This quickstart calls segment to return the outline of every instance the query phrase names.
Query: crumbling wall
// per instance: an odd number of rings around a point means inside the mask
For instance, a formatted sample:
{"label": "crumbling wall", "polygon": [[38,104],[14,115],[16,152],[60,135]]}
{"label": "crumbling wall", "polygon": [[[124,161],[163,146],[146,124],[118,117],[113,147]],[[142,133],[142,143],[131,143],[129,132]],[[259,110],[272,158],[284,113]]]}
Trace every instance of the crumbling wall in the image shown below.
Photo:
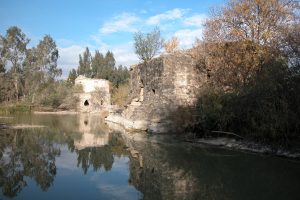
{"label": "crumbling wall", "polygon": [[206,80],[206,75],[197,70],[196,62],[190,55],[183,53],[176,53],[172,54],[163,55],[148,62],[133,66],[131,70],[131,99],[136,102],[140,102],[141,105],[139,109],[140,111],[143,106],[146,112],[141,117],[141,113],[135,113],[131,115],[131,117],[144,118],[154,118],[159,117],[161,118],[169,112],[181,106],[191,106],[195,105],[201,87]]}
{"label": "crumbling wall", "polygon": [[75,81],[75,85],[82,85],[83,91],[82,93],[78,93],[77,95],[79,99],[78,105],[77,107],[79,112],[89,112],[108,111],[109,109],[111,104],[110,85],[109,81],[101,79],[93,79],[87,78],[83,76],[79,76]]}
{"label": "crumbling wall", "polygon": [[[131,69],[131,99],[143,97],[143,103],[170,104],[178,106],[181,105],[192,105],[196,102],[199,90],[199,89],[206,80],[206,76],[198,71],[196,65],[196,61],[188,55],[183,53],[178,53],[172,54],[163,55],[148,62],[133,66]],[[141,95],[141,88],[143,88],[143,95]]]}

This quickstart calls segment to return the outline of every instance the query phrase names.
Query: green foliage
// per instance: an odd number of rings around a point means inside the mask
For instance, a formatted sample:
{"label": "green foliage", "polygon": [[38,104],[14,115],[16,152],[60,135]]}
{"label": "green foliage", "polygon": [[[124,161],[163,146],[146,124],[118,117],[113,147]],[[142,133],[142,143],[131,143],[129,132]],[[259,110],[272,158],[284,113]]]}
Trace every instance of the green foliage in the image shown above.
{"label": "green foliage", "polygon": [[119,87],[113,87],[112,92],[111,100],[113,105],[117,105],[122,106],[126,105],[128,102],[127,103],[129,92],[130,92],[130,88],[128,82],[119,85]]}
{"label": "green foliage", "polygon": [[14,80],[13,83],[14,87],[13,94],[18,102],[19,97],[22,93],[23,85],[22,86],[22,81],[23,63],[26,56],[26,47],[29,42],[29,39],[27,39],[26,35],[17,27],[14,26],[9,28],[6,32],[6,37],[0,36],[1,40],[1,49],[0,47],[1,53],[0,51],[1,57],[1,68],[5,69],[7,65],[10,65],[11,67],[9,72],[11,76]]}
{"label": "green foliage", "polygon": [[73,110],[76,109],[76,105],[78,101],[78,99],[74,94],[80,90],[80,89],[72,85],[71,85],[64,81],[58,82],[59,81],[48,84],[43,86],[45,87],[40,88],[40,89],[34,103],[35,105],[39,105],[45,107],[49,107],[55,109],[69,110]]}
{"label": "green foliage", "polygon": [[96,49],[95,54],[96,55],[92,56],[89,51],[87,47],[85,51],[83,54],[83,56],[79,55],[79,65],[77,71],[77,75],[76,73],[73,69],[70,71],[68,81],[74,84],[74,81],[78,75],[83,75],[90,78],[104,79],[108,80],[113,83],[114,86],[117,87],[127,81],[129,77],[129,72],[127,68],[121,65],[120,64],[117,68],[115,65],[116,62],[113,53],[109,51],[107,51],[105,55],[104,55],[97,50]]}
{"label": "green foliage", "polygon": [[[287,145],[294,139],[300,140],[300,115],[299,106],[300,98],[299,47],[299,13],[299,4],[295,1],[249,1],[239,0],[229,2],[226,6],[207,20],[204,32],[204,41],[197,46],[196,57],[203,73],[207,73],[208,81],[199,98],[197,108],[199,116],[197,125],[198,133],[203,133],[211,131],[229,131],[250,138],[279,145]],[[258,19],[265,23],[257,23]],[[270,12],[275,14],[270,16]]]}
{"label": "green foliage", "polygon": [[300,97],[299,93],[300,89],[300,76],[294,70],[288,69],[283,62],[274,61],[263,68],[263,70],[248,84],[236,91],[229,93],[224,92],[223,88],[218,88],[208,84],[208,86],[199,100],[197,108],[199,114],[197,129],[202,131],[215,130],[230,131],[249,138],[275,143],[279,145],[287,145],[292,139],[299,139],[300,123],[300,111],[299,107]]}
{"label": "green foliage", "polygon": [[75,69],[72,69],[69,73],[68,77],[67,82],[73,85],[75,84],[75,79],[77,78],[77,74]]}
{"label": "green foliage", "polygon": [[83,52],[83,56],[79,55],[79,65],[77,70],[77,74],[79,75],[83,75],[87,77],[91,77],[91,69],[92,57],[90,52],[87,46],[86,49],[84,53]]}
{"label": "green foliage", "polygon": [[31,107],[28,105],[19,103],[17,104],[8,105],[4,104],[0,105],[0,114],[5,115],[17,114],[24,113],[30,113],[31,111]]}
{"label": "green foliage", "polygon": [[146,61],[148,61],[152,59],[159,51],[163,46],[164,40],[161,38],[160,31],[157,27],[151,32],[146,34],[139,32],[135,33],[134,38],[134,42],[135,52],[141,60]]}
{"label": "green foliage", "polygon": [[17,103],[21,97],[26,102],[33,103],[38,91],[47,84],[52,84],[56,78],[60,76],[62,72],[57,66],[57,62],[59,55],[55,42],[48,34],[39,42],[37,46],[29,49],[27,47],[29,40],[23,32],[17,27],[11,27],[6,31],[6,37],[0,36],[0,52],[1,56],[0,63],[0,71],[2,72],[0,75],[0,89],[1,93],[0,98],[0,102],[6,101],[11,103],[14,99]]}

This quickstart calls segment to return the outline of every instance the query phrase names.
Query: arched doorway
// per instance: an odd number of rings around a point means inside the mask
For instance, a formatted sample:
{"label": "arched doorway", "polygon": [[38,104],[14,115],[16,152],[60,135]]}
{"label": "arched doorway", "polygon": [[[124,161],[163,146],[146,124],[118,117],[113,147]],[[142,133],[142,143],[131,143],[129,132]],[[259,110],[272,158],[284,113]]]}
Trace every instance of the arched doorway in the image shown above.
{"label": "arched doorway", "polygon": [[85,100],[84,102],[84,106],[89,106],[89,104],[88,100]]}

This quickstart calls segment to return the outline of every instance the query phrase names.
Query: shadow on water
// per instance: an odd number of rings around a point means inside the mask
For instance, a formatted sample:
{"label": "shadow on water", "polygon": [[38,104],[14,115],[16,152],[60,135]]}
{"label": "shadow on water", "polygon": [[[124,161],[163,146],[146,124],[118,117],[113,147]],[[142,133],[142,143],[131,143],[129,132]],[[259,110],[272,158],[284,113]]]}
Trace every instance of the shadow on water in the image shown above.
{"label": "shadow on water", "polygon": [[[15,124],[34,124],[45,125],[47,128],[42,128],[15,130],[0,130],[0,199],[12,198],[19,199],[51,199],[55,198],[90,199],[241,199],[300,199],[299,187],[300,183],[300,162],[268,156],[249,154],[204,146],[179,143],[174,137],[136,134],[130,135],[116,132],[116,127],[107,126],[100,117],[89,115],[72,115],[68,116],[52,115],[29,115],[12,118],[1,119],[1,122]],[[130,149],[138,152],[138,157],[131,156]]]}
{"label": "shadow on water", "polygon": [[[197,144],[186,144],[177,140],[176,136],[166,136],[148,135],[143,138],[137,134],[130,137],[125,136],[126,145],[138,151],[140,155],[143,159],[144,167],[140,168],[139,159],[132,158],[130,164],[130,174],[129,183],[133,185],[143,193],[143,199],[248,199],[299,199],[300,195],[299,191],[300,187],[300,161],[264,155],[246,153],[203,145]],[[112,127],[117,128],[115,124],[111,124]]]}
{"label": "shadow on water", "polygon": [[130,163],[130,181],[138,190],[142,191],[145,199],[299,199],[300,196],[299,191],[300,163],[278,158],[248,154],[202,146],[204,147],[193,146],[187,147],[184,145],[161,145],[148,143],[143,144],[136,144],[136,149],[139,149],[144,159],[144,168],[139,168],[137,163],[133,162]]}

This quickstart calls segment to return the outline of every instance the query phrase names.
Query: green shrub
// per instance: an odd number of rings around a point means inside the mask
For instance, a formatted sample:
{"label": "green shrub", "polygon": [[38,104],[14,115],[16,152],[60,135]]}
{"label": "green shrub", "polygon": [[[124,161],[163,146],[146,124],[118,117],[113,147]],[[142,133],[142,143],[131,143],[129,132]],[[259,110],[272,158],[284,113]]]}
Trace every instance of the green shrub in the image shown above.
{"label": "green shrub", "polygon": [[4,105],[4,104],[0,106],[0,114],[7,115],[13,114],[30,113],[31,111],[31,107],[29,105],[23,104],[18,104]]}
{"label": "green shrub", "polygon": [[112,95],[111,98],[112,104],[116,105],[123,106],[127,104],[128,95],[130,90],[129,85],[128,83],[124,83],[124,84],[118,86],[120,87],[113,87],[111,95]]}

